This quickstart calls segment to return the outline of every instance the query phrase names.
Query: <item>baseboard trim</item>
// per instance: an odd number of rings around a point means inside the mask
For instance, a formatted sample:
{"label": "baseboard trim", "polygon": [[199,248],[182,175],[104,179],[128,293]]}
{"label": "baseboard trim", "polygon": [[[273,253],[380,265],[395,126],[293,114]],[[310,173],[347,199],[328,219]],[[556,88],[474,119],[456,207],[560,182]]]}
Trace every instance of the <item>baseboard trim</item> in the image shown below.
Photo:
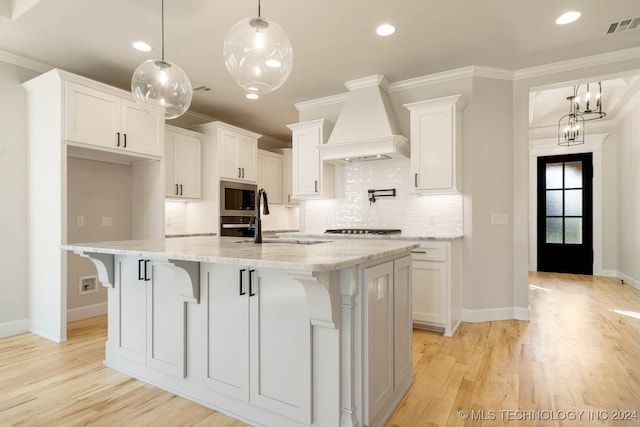
{"label": "baseboard trim", "polygon": [[2,323],[0,323],[0,338],[3,338],[29,332],[29,319],[23,319],[19,320]]}
{"label": "baseboard trim", "polygon": [[597,272],[594,272],[594,276],[595,275],[606,277],[618,277],[619,273],[615,270],[605,269],[603,269]]}
{"label": "baseboard trim", "polygon": [[67,313],[67,322],[71,322],[88,318],[100,315],[107,314],[108,307],[106,302],[102,303],[86,306],[68,310]]}
{"label": "baseboard trim", "polygon": [[482,322],[506,320],[523,320],[527,321],[530,320],[530,312],[528,308],[516,307],[501,307],[503,308],[485,309],[476,310],[464,309],[462,311],[462,320],[466,322],[477,323]]}
{"label": "baseboard trim", "polygon": [[619,272],[618,271],[617,276],[617,277],[623,280],[625,284],[627,284],[631,286],[637,290],[640,291],[640,280],[635,279],[623,273]]}

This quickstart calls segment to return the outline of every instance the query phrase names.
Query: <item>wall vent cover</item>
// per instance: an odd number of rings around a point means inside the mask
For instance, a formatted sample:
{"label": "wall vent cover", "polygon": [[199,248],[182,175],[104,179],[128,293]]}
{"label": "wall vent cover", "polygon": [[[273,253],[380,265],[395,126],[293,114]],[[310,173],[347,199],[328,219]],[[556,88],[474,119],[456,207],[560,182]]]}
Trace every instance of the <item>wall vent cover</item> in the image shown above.
{"label": "wall vent cover", "polygon": [[629,30],[635,30],[640,29],[640,15],[635,17],[626,18],[610,23],[606,34],[610,34],[617,33]]}

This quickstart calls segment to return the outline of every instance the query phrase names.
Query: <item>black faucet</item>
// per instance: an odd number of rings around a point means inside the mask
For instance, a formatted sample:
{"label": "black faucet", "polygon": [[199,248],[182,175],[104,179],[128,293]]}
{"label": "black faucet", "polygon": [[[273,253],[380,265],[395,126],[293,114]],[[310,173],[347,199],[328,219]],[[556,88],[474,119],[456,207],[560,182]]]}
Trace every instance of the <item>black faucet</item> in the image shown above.
{"label": "black faucet", "polygon": [[255,216],[252,217],[251,222],[253,223],[254,233],[254,243],[258,244],[263,242],[262,241],[261,216],[260,212],[260,208],[261,198],[264,198],[264,203],[263,212],[264,216],[269,214],[269,209],[268,204],[267,193],[263,188],[258,191],[257,199],[255,203]]}

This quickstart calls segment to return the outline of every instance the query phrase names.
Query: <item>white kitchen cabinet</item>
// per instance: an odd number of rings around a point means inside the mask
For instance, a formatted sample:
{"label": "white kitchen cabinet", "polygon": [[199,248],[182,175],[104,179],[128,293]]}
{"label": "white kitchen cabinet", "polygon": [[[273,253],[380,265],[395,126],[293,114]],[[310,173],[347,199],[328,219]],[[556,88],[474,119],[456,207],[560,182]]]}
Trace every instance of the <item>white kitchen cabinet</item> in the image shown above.
{"label": "white kitchen cabinet", "polygon": [[249,182],[255,183],[257,179],[257,138],[251,135],[247,135],[241,132],[236,131],[224,128],[219,128],[220,152],[220,174],[221,178]]}
{"label": "white kitchen cabinet", "polygon": [[298,201],[292,197],[293,183],[292,185],[293,180],[292,175],[293,171],[292,169],[293,155],[291,147],[273,150],[283,156],[283,188],[282,192],[283,198],[283,204],[289,205],[293,205],[298,204]]}
{"label": "white kitchen cabinet", "polygon": [[121,357],[180,378],[186,377],[186,364],[185,357],[186,335],[185,304],[175,285],[176,279],[173,272],[166,263],[128,256],[115,256],[115,272],[116,284],[109,294],[109,305],[115,309],[115,315],[110,317],[110,329],[117,332],[117,338],[108,351],[115,351],[115,357]]}
{"label": "white kitchen cabinet", "polygon": [[65,139],[72,143],[85,144],[116,152],[126,152],[159,157],[163,155],[161,135],[164,122],[161,118],[151,115],[134,102],[130,95],[126,97],[115,95],[111,92],[81,85],[73,82],[65,82],[66,90]]}
{"label": "white kitchen cabinet", "polygon": [[307,309],[305,292],[301,286],[282,271],[270,269],[259,269],[218,264],[207,264],[204,273],[207,279],[205,292],[208,316],[206,332],[207,352],[206,387],[213,390],[307,424],[311,424],[311,329]]}
{"label": "white kitchen cabinet", "polygon": [[288,125],[292,132],[292,197],[299,199],[328,198],[334,197],[334,167],[331,163],[321,161],[318,145],[327,143],[331,128],[330,122],[322,119]]}
{"label": "white kitchen cabinet", "polygon": [[[117,138],[111,131],[116,116],[110,103],[116,99],[131,97],[129,93],[62,70],[54,69],[25,82],[28,145],[27,166],[30,171],[28,193],[28,219],[30,232],[28,262],[29,305],[36,315],[30,319],[31,330],[49,339],[59,342],[66,341],[67,319],[67,285],[75,280],[68,266],[68,257],[59,250],[60,245],[68,243],[74,234],[69,224],[76,224],[75,218],[69,218],[69,213],[92,202],[88,200],[74,200],[67,187],[70,157],[126,165],[129,171],[128,187],[122,189],[132,195],[126,211],[130,214],[130,239],[156,239],[164,236],[164,167],[161,156],[142,154],[125,149],[102,147],[97,141],[81,142],[69,140],[68,133],[89,132],[93,126],[109,132],[107,139],[113,142]],[[78,103],[68,109],[68,86],[93,90],[76,92]],[[159,131],[154,127],[155,146],[162,146],[163,142],[158,135],[162,135],[164,130]],[[105,240],[122,240],[108,238],[109,228],[104,228],[101,234]],[[94,102],[86,93],[100,94],[101,98]],[[97,115],[103,117],[88,125],[81,116],[95,121]],[[92,107],[105,103],[97,113]],[[142,117],[148,121],[150,116],[145,113]],[[157,126],[165,126],[161,121]],[[127,127],[133,124],[128,120]],[[102,119],[109,122],[106,126]]]}
{"label": "white kitchen cabinet", "polygon": [[264,150],[258,150],[257,184],[259,188],[264,188],[268,195],[268,200],[270,204],[283,204],[283,179],[284,159],[282,155]]}
{"label": "white kitchen cabinet", "polygon": [[366,315],[368,320],[365,332],[367,355],[365,362],[365,379],[364,388],[366,395],[365,402],[364,425],[378,425],[392,403],[397,388],[406,383],[411,376],[411,329],[406,327],[411,317],[411,257],[405,257],[397,260],[369,267],[364,269],[364,281],[366,288]]}
{"label": "white kitchen cabinet", "polygon": [[461,116],[460,112],[464,105],[461,95],[447,97],[412,103],[404,105],[410,112],[411,167],[413,190],[419,193],[459,193],[461,189]]}
{"label": "white kitchen cabinet", "polygon": [[413,318],[414,326],[430,329],[442,330],[446,336],[452,336],[459,325],[461,320],[461,293],[460,270],[460,246],[458,241],[432,241],[424,242],[412,251],[412,288]]}
{"label": "white kitchen cabinet", "polygon": [[198,200],[201,196],[201,183],[202,179],[201,168],[201,134],[171,126],[166,126],[165,133],[165,196],[169,198]]}

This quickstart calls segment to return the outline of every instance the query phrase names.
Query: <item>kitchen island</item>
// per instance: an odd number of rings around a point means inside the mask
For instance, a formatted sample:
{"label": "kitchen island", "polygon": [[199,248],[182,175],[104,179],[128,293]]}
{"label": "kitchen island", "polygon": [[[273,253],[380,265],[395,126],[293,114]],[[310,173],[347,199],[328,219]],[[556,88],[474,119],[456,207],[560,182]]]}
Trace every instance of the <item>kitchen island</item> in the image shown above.
{"label": "kitchen island", "polygon": [[228,237],[185,237],[168,239],[64,245],[65,249],[91,259],[97,268],[99,280],[109,288],[108,307],[109,316],[105,363],[115,369],[254,425],[277,426],[382,426],[412,384],[411,339],[411,251],[413,243],[393,241],[308,241],[273,239],[257,246],[251,239]]}

